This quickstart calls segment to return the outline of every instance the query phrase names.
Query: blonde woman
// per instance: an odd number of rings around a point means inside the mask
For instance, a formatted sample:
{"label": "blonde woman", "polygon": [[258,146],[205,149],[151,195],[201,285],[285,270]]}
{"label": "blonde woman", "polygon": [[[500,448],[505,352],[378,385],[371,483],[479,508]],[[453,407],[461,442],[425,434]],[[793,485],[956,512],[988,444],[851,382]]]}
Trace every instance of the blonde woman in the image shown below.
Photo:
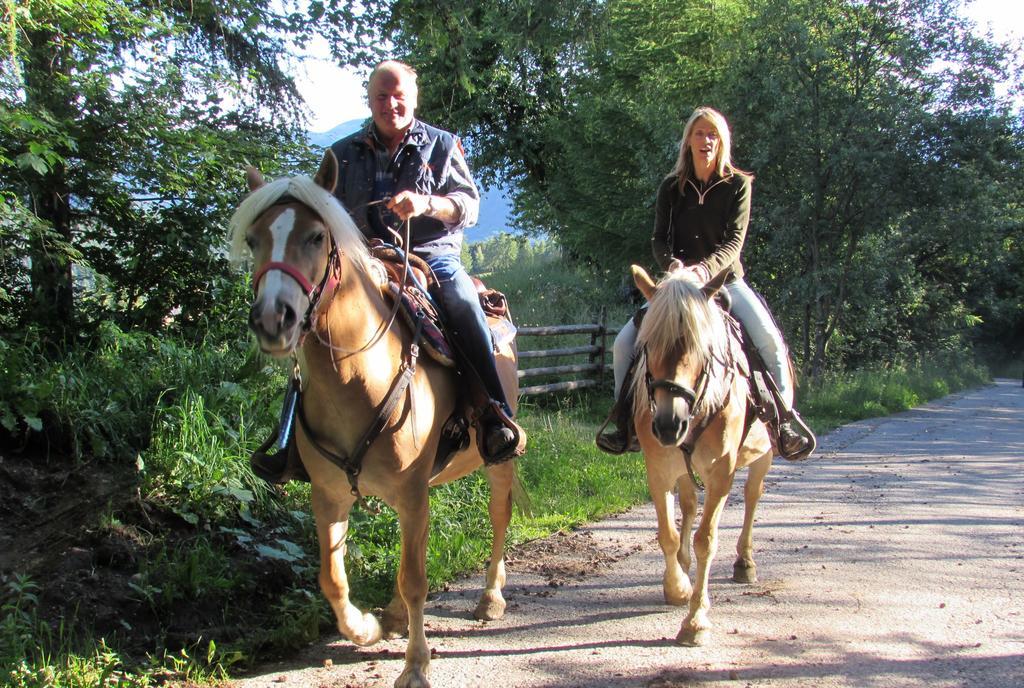
{"label": "blonde woman", "polygon": [[[652,246],[656,262],[666,271],[676,259],[684,270],[692,271],[703,283],[727,270],[725,289],[731,300],[731,312],[743,325],[779,390],[786,412],[792,409],[794,391],[787,350],[782,334],[764,303],[745,281],[741,255],[750,216],[752,176],[734,166],[731,159],[731,139],[729,127],[723,115],[710,107],[700,107],[694,111],[685,125],[676,165],[659,186]],[[620,393],[633,356],[637,330],[632,318],[616,337],[613,354],[616,400],[622,400]],[[790,422],[784,422],[779,426],[780,452],[785,458],[804,458],[812,440],[797,431]],[[627,448],[627,433],[620,420],[618,431],[599,436],[598,445],[607,450],[619,453]]]}

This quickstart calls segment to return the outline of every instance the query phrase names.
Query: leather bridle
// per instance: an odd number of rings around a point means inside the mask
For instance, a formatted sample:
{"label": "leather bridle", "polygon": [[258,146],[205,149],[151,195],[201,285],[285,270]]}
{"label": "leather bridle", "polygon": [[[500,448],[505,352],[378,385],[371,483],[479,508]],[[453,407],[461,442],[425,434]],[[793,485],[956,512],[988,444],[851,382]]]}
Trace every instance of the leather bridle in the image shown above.
{"label": "leather bridle", "polygon": [[[331,232],[326,232],[330,242],[328,261],[323,275],[317,284],[312,283],[292,264],[281,261],[270,261],[259,268],[253,275],[252,282],[254,295],[258,293],[260,282],[270,272],[276,270],[282,272],[297,282],[309,302],[300,326],[300,341],[312,329],[315,316],[321,307],[325,307],[329,302],[329,298],[325,301],[325,295],[333,296],[340,282],[342,267],[341,250],[336,243]],[[305,204],[290,195],[284,195],[274,203],[271,207],[293,203]]]}
{"label": "leather bridle", "polygon": [[695,390],[667,378],[655,379],[650,373],[646,348],[643,353],[647,391],[652,418],[656,407],[655,400],[655,391],[661,389],[667,392],[671,398],[681,398],[688,403],[688,414],[685,420],[688,429],[677,446],[683,453],[688,474],[695,485],[700,485],[693,471],[691,455],[696,444],[706,427],[728,406],[730,399],[728,394],[719,407],[711,410],[694,422],[695,411],[703,402],[708,390],[710,379],[708,368],[716,362],[722,364],[725,373],[731,377],[735,372],[735,364],[730,347],[728,360],[722,360],[714,355],[709,363],[702,368],[695,383]]}

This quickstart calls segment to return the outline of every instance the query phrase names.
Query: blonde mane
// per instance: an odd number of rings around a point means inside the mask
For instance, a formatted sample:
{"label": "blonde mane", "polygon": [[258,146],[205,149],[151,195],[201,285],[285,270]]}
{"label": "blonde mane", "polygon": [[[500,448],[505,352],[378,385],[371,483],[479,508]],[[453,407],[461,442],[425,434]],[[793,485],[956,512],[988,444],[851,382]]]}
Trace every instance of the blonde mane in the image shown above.
{"label": "blonde mane", "polygon": [[259,216],[285,195],[289,195],[307,206],[321,217],[339,248],[362,273],[367,274],[371,260],[365,239],[348,213],[334,196],[307,176],[294,176],[270,182],[250,193],[242,202],[231,218],[229,224],[230,259],[238,264],[252,257],[245,240],[247,230]]}
{"label": "blonde mane", "polygon": [[[638,333],[637,347],[643,357],[649,357],[653,360],[664,360],[672,355],[684,358],[695,357],[695,364],[709,373],[707,392],[693,413],[700,415],[720,407],[728,394],[730,378],[714,362],[728,360],[729,335],[722,312],[704,296],[699,284],[688,274],[680,271],[667,274],[658,284]],[[636,404],[648,404],[646,360],[642,358],[636,367],[633,380]]]}

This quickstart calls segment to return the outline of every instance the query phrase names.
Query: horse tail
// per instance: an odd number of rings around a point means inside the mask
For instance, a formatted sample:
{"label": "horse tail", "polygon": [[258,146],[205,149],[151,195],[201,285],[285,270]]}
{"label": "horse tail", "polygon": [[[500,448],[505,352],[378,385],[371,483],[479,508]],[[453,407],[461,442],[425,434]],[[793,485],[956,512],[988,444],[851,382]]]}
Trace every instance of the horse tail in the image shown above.
{"label": "horse tail", "polygon": [[511,493],[512,503],[518,509],[522,515],[529,517],[533,517],[532,501],[527,491],[520,478],[520,471],[518,461],[514,469]]}

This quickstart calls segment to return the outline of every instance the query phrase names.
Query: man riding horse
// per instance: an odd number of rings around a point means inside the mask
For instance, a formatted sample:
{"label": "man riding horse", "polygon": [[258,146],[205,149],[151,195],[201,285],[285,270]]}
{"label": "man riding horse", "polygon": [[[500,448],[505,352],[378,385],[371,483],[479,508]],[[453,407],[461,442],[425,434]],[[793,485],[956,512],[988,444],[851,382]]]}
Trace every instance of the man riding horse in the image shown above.
{"label": "man riding horse", "polygon": [[371,72],[367,87],[372,124],[334,143],[326,153],[337,157],[339,176],[335,194],[366,238],[400,245],[408,231],[409,245],[402,247],[428,264],[435,278],[429,292],[438,304],[449,335],[456,350],[460,372],[467,378],[476,412],[485,463],[501,462],[522,453],[522,431],[515,422],[496,368],[492,338],[476,287],[460,261],[464,229],[476,223],[480,198],[458,137],[415,119],[418,93],[415,70],[403,63],[387,59]]}

